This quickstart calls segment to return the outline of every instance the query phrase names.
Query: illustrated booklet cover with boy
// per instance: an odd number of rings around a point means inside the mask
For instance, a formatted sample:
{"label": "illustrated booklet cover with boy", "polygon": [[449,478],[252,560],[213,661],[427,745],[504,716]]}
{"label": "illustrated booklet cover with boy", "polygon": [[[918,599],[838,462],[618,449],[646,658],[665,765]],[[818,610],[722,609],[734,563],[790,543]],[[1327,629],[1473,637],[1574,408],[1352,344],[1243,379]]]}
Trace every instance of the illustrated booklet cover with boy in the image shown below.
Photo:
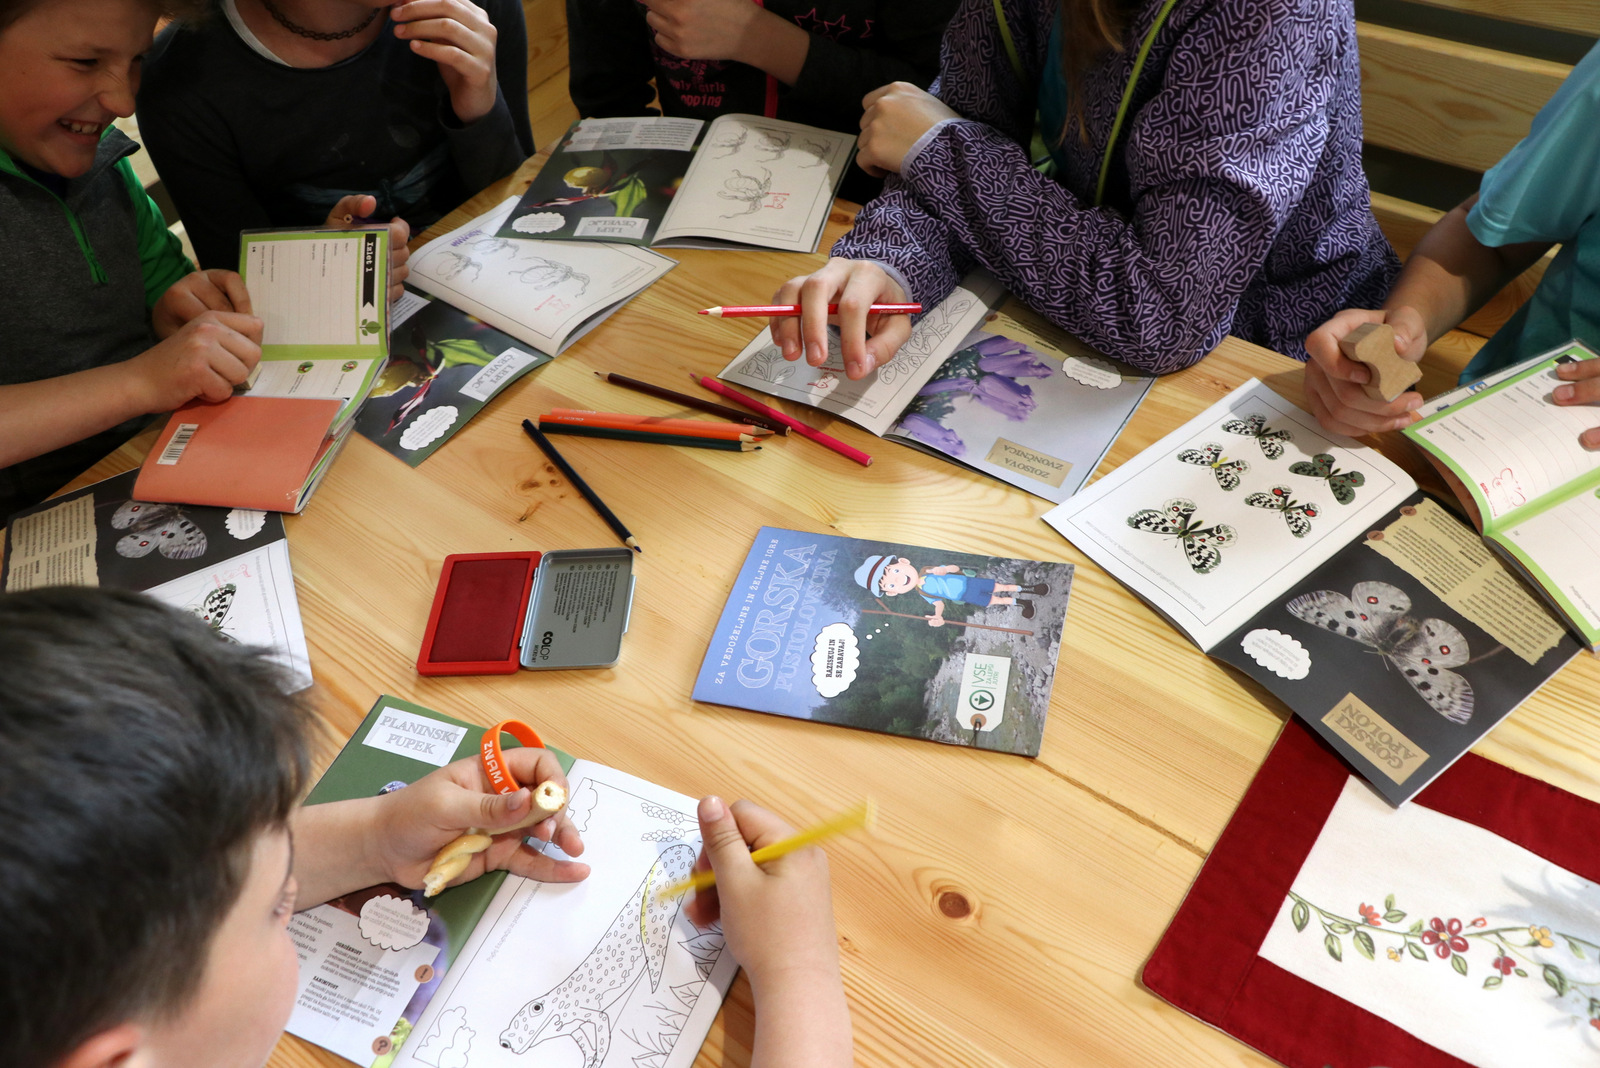
{"label": "illustrated booklet cover with boy", "polygon": [[1332,745],[1391,805],[1403,803],[1457,759],[1575,655],[1579,645],[1472,530],[1381,453],[1321,429],[1312,417],[1253,379],[1043,518],[1192,639],[1202,650],[1244,672],[1278,697]]}
{"label": "illustrated booklet cover with boy", "polygon": [[519,341],[440,300],[432,300],[407,290],[391,309],[390,358],[356,417],[356,431],[414,468],[426,460],[506,387],[553,357],[525,349]]}
{"label": "illustrated booklet cover with boy", "polygon": [[[369,1068],[527,1068],[531,1065],[581,1065],[585,1068],[689,1068],[698,1053],[737,969],[718,924],[700,929],[680,911],[685,899],[656,892],[687,876],[701,847],[695,800],[621,772],[553,750],[569,778],[569,814],[583,839],[591,876],[580,883],[547,884],[494,871],[430,897],[393,883],[371,887],[294,915],[289,928],[300,955],[299,985],[288,1031]],[[379,699],[305,801],[314,804],[390,793],[451,762],[477,754],[485,729],[386,694]]]}
{"label": "illustrated booklet cover with boy", "polygon": [[135,497],[136,469],[65,494],[14,514],[5,532],[0,588],[10,593],[47,586],[80,585],[141,591],[166,604],[193,613],[228,640],[272,649],[272,659],[289,673],[293,691],[312,685],[308,650],[289,562],[288,543],[281,514],[266,511],[154,503]]}
{"label": "illustrated booklet cover with boy", "polygon": [[915,738],[1035,756],[1039,753],[1067,608],[1073,565],[994,557],[763,526],[743,564],[713,636],[693,692],[695,700]]}

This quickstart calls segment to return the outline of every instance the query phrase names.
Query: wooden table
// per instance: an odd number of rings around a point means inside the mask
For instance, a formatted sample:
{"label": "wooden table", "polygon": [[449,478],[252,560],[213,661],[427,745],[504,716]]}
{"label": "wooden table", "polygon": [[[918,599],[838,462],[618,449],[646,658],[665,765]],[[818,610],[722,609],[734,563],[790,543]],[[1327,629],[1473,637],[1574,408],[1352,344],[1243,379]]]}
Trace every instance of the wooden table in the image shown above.
{"label": "wooden table", "polygon": [[[615,537],[517,429],[520,419],[560,406],[673,414],[669,405],[607,386],[591,373],[609,369],[688,388],[685,372],[716,373],[758,327],[691,314],[709,304],[766,300],[784,278],[812,269],[822,256],[682,250],[679,266],[556,361],[516,383],[416,471],[359,437],[349,444],[306,513],[287,522],[324,731],[318,754],[325,764],[382,692],[484,724],[509,716],[527,717],[554,744],[689,794],[753,798],[803,825],[870,791],[881,803],[879,833],[829,845],[838,933],[861,1065],[1241,1066],[1271,1062],[1144,992],[1136,978],[1289,713],[1256,684],[1209,659],[1039,520],[1048,502],[805,410],[796,413],[876,456],[869,470],[797,437],[775,438],[758,456],[565,439],[561,447],[641,540],[637,602],[619,666],[603,671],[526,672],[507,677],[422,679],[413,667],[443,557],[449,553],[613,545]],[[756,529],[763,524],[1078,564],[1042,754],[1033,760],[696,704],[688,698],[711,632]],[[1600,801],[1600,664],[1583,654],[1478,747],[1481,754]],[[1254,375],[1299,402],[1300,365],[1232,338],[1195,368],[1159,380],[1101,469],[1120,464]],[[697,1063],[747,1065],[753,1025],[749,986],[740,978]],[[434,228],[439,233],[527,186],[538,159]],[[345,1065],[339,1057],[286,1037],[270,1062],[276,1068]],[[85,482],[131,467],[148,445],[136,443],[91,471]],[[821,243],[826,250],[851,219],[837,210]]]}

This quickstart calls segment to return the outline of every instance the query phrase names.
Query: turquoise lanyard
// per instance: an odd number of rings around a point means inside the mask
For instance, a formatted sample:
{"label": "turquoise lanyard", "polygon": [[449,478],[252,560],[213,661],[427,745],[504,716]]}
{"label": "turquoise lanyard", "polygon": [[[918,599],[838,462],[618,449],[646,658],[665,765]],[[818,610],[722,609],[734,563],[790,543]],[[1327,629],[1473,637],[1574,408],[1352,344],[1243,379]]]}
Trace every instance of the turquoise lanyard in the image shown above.
{"label": "turquoise lanyard", "polygon": [[[1154,41],[1177,0],[1165,0],[1155,20],[1144,37],[1123,92],[1100,166],[1093,205],[1098,208],[1103,203],[1105,188],[1115,148],[1120,136],[1137,82]],[[1025,71],[1002,7],[1002,0],[992,0],[1001,38],[1012,69],[1020,84],[1026,81]]]}

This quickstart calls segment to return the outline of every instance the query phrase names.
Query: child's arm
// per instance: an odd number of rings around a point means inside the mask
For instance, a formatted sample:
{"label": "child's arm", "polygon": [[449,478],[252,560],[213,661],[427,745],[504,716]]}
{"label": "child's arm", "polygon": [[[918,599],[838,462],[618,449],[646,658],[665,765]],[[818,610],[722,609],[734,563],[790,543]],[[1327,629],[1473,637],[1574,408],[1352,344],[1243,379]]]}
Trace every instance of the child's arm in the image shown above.
{"label": "child's arm", "polygon": [[1480,243],[1467,226],[1467,216],[1479,197],[1475,194],[1437,222],[1415,247],[1381,310],[1352,309],[1341,312],[1307,336],[1306,387],[1312,411],[1327,430],[1354,435],[1393,430],[1409,425],[1423,398],[1411,391],[1388,403],[1368,397],[1361,387],[1370,377],[1370,369],[1343,356],[1337,341],[1365,322],[1387,322],[1395,331],[1397,352],[1405,358],[1420,361],[1430,343],[1459,324],[1542,256],[1551,243],[1539,242],[1492,247]]}
{"label": "child's arm", "polygon": [[718,797],[703,798],[698,808],[704,848],[696,867],[716,871],[717,886],[696,896],[685,909],[691,921],[703,927],[720,918],[728,947],[747,973],[754,996],[756,1022],[751,1068],[845,1068],[853,1063],[851,1027],[841,976],[826,857],[817,847],[800,850],[758,867],[750,859],[750,851],[790,836],[795,831],[775,815],[745,800],[734,803],[731,813]]}
{"label": "child's arm", "polygon": [[62,376],[0,387],[0,468],[84,439],[140,415],[171,410],[198,396],[217,403],[230,397],[234,386],[244,381],[260,357],[261,323],[256,318],[233,312],[206,311],[164,340],[132,359]]}
{"label": "child's arm", "polygon": [[567,783],[556,757],[546,749],[518,748],[503,753],[516,780],[529,785],[512,794],[490,794],[477,757],[456,761],[395,792],[377,797],[300,807],[291,819],[295,843],[294,871],[299,888],[295,909],[304,909],[358,889],[389,881],[418,889],[438,850],[471,828],[484,828],[496,838],[450,885],[468,881],[491,870],[507,869],[513,874],[548,882],[578,882],[590,874],[587,864],[557,860],[522,844],[528,835],[555,844],[570,857],[582,854],[583,844],[565,811],[526,828],[517,825],[532,813],[531,787],[553,780],[566,789]]}

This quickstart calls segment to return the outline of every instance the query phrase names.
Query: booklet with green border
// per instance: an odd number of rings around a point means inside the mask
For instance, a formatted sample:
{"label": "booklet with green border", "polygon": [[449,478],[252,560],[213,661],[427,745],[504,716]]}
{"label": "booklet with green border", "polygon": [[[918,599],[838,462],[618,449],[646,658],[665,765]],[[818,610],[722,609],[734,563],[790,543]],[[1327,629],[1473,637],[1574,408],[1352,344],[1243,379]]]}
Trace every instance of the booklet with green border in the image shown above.
{"label": "booklet with green border", "polygon": [[1477,507],[1483,538],[1518,567],[1593,650],[1600,650],[1600,568],[1595,559],[1600,542],[1600,454],[1582,447],[1578,435],[1600,423],[1600,410],[1591,405],[1561,406],[1552,402],[1556,365],[1600,355],[1576,339],[1483,383],[1475,383],[1437,399],[1423,408],[1426,416],[1403,433],[1458,479]]}
{"label": "booklet with green border", "polygon": [[263,321],[262,357],[242,391],[245,396],[337,398],[344,402],[329,432],[336,437],[346,429],[388,359],[388,307],[389,235],[387,227],[351,230],[246,231],[241,234],[239,272],[251,297],[252,312]]}

